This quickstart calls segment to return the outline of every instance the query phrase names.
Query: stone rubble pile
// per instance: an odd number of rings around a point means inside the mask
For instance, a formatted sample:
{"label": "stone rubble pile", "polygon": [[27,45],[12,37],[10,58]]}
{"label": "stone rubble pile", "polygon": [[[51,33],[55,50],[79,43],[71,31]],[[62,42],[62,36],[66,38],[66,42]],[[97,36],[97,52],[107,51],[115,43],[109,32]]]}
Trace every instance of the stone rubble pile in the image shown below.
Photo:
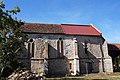
{"label": "stone rubble pile", "polygon": [[29,71],[31,70],[20,69],[18,69],[12,73],[8,78],[8,80],[44,80],[44,77],[39,74],[35,74],[31,72]]}

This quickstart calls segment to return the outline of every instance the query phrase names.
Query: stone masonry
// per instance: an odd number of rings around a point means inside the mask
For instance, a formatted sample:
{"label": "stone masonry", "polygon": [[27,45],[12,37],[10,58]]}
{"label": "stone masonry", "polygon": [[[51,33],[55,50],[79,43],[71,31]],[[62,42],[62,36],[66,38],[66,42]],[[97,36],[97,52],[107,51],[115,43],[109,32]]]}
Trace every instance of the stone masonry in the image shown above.
{"label": "stone masonry", "polygon": [[[102,39],[102,37],[98,37],[92,36],[94,37],[88,36],[83,36],[59,35],[54,35],[36,34],[27,34],[29,35],[29,39],[33,39],[34,45],[34,56],[30,58],[30,63],[31,67],[30,67],[32,72],[37,73],[48,75],[76,75],[90,73],[107,72],[112,72],[112,63],[111,58],[108,54],[107,47],[107,42]],[[58,40],[59,42],[61,38],[62,43],[62,47],[60,44],[58,46]],[[58,47],[61,47],[63,53],[60,52],[62,51],[58,51]],[[85,52],[85,44],[87,48],[87,52]],[[27,43],[26,44],[27,47],[29,42]],[[28,50],[28,49],[29,48],[25,49]],[[26,52],[28,51],[23,51]],[[46,64],[45,62],[46,60]]]}

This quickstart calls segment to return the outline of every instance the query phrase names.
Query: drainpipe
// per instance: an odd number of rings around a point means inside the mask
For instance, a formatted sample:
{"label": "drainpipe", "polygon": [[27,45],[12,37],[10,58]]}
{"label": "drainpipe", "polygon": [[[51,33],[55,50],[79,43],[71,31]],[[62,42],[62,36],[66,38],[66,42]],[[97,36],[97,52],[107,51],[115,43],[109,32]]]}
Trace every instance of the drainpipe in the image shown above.
{"label": "drainpipe", "polygon": [[[102,58],[101,56],[102,60],[102,66],[103,72],[105,72],[104,65],[104,55],[102,47],[103,43],[100,43],[100,47]],[[100,36],[100,38],[101,38],[101,37]],[[100,40],[100,42],[101,42],[101,41]]]}

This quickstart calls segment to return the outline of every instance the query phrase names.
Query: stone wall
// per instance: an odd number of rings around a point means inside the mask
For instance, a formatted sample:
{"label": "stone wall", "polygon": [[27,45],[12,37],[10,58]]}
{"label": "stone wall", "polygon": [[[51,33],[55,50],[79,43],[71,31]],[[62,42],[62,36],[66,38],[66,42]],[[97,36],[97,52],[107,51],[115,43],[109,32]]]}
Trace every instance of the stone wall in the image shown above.
{"label": "stone wall", "polygon": [[[70,71],[75,73],[76,75],[78,70],[78,73],[82,73],[83,74],[89,72],[87,73],[100,72],[106,71],[107,72],[112,72],[112,64],[111,57],[108,55],[106,43],[103,43],[103,41],[102,37],[92,36],[85,36],[65,35],[61,35],[43,34],[28,34],[29,39],[34,39],[35,41],[35,46],[36,44],[34,58],[31,59],[32,61],[31,67],[32,66],[37,68],[32,71],[39,69],[40,68],[36,67],[37,65],[41,66],[42,64],[44,67],[44,60],[45,58],[48,62],[48,68],[49,74],[61,74],[61,75],[65,74],[69,74]],[[62,40],[63,42],[62,47],[64,47],[59,49],[62,50],[60,49],[64,50],[62,52],[58,50],[58,43],[59,39],[60,41]],[[87,47],[87,52],[86,54],[85,47],[85,43]],[[69,70],[69,65],[71,65],[72,68],[70,69]],[[48,46],[44,46],[47,42],[48,44]],[[39,58],[41,59],[37,61],[39,62],[33,61],[39,59]],[[72,64],[73,65],[69,64],[70,61]],[[77,59],[76,61],[75,63],[75,59]],[[75,68],[76,66],[77,70]],[[78,63],[79,60],[79,65]],[[38,64],[40,63],[41,65]],[[107,66],[109,65],[110,67]],[[79,66],[79,70],[78,68]]]}
{"label": "stone wall", "polygon": [[50,59],[48,62],[48,66],[49,64],[48,69],[49,75],[51,75],[58,76],[56,75],[61,76],[66,76],[64,75],[68,74],[68,70],[67,65],[68,67],[67,62],[67,60],[65,59]]}
{"label": "stone wall", "polygon": [[[20,61],[24,63],[23,65],[27,67],[29,70],[30,68],[33,73],[38,73],[42,75],[44,74],[45,70],[45,60],[48,59],[48,45],[45,40],[41,39],[38,38],[38,39],[31,38],[27,40],[29,41],[24,44],[26,46],[23,46],[23,51],[22,55],[19,56]],[[34,53],[29,53],[28,48],[28,46],[31,46],[27,44],[29,44],[30,43],[34,43],[34,51],[32,48],[33,52]],[[30,39],[32,39],[32,42],[29,42]]]}
{"label": "stone wall", "polygon": [[43,75],[44,73],[44,60],[43,59],[39,60],[41,59],[32,59],[31,62],[31,71],[34,73],[38,73]]}
{"label": "stone wall", "polygon": [[112,59],[108,54],[108,49],[107,42],[105,40],[102,47],[103,51],[104,57],[104,64],[105,72],[113,72]]}

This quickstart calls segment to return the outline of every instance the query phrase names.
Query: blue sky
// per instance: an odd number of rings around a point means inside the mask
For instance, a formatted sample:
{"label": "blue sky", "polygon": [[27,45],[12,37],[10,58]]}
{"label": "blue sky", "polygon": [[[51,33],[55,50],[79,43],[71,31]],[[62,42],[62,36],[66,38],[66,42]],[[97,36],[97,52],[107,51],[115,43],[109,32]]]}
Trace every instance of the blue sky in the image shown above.
{"label": "blue sky", "polygon": [[6,5],[6,9],[11,9],[15,6],[19,6],[21,10],[21,12],[17,15],[18,19],[20,19],[26,22],[41,23],[47,23],[60,24],[64,23],[73,24],[92,24],[101,31],[105,39],[110,43],[120,43],[120,0],[3,0],[3,1]]}

